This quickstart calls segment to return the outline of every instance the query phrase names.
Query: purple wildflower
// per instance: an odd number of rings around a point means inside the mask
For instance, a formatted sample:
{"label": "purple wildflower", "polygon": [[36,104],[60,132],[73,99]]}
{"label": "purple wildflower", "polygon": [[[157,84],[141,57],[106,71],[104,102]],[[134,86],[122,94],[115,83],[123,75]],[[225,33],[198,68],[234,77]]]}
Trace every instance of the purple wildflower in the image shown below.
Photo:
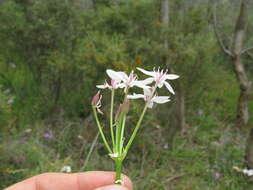
{"label": "purple wildflower", "polygon": [[201,116],[201,115],[205,114],[204,113],[202,109],[198,109],[197,111],[197,115]]}
{"label": "purple wildflower", "polygon": [[50,140],[54,138],[53,134],[51,132],[49,133],[44,133],[43,136],[45,139]]}

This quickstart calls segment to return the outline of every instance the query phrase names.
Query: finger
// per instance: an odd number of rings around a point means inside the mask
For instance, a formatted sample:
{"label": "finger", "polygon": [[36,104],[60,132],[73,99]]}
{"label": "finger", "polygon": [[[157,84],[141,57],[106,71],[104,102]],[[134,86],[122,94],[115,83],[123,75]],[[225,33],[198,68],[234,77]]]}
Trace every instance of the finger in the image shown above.
{"label": "finger", "polygon": [[15,184],[9,187],[8,187],[5,189],[3,190],[36,190],[36,184],[34,178],[32,178],[34,177],[30,178],[21,182]]}
{"label": "finger", "polygon": [[[78,175],[79,187],[81,188],[78,190],[93,190],[98,187],[114,184],[115,178],[115,172],[106,172],[96,171],[93,171],[89,172],[76,174]],[[127,176],[123,175],[122,174],[123,186],[125,186],[130,190],[132,190],[132,183],[130,179]]]}
{"label": "finger", "polygon": [[[96,188],[112,184],[114,183],[115,176],[115,172],[90,171],[92,172],[77,173],[73,174],[53,173],[47,173],[36,176],[35,176],[24,181],[16,184],[6,189],[7,190],[56,190],[54,189],[61,190],[92,190]],[[128,177],[123,175],[122,180],[123,178],[123,183],[128,189],[132,190],[132,185],[131,181]]]}

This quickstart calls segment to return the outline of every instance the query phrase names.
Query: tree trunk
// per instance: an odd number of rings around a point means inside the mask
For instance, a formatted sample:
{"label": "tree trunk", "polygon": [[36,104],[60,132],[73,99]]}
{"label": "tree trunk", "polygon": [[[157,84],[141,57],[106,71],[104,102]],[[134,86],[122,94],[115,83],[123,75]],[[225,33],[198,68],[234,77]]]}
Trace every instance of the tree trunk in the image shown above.
{"label": "tree trunk", "polygon": [[178,80],[176,81],[175,82],[175,87],[177,91],[176,92],[175,100],[173,101],[174,103],[172,114],[170,125],[167,136],[168,140],[167,139],[168,147],[171,149],[173,149],[173,143],[176,133],[184,129],[186,125],[185,112],[185,98],[181,82]]}
{"label": "tree trunk", "polygon": [[[175,111],[173,111],[173,119],[172,124],[169,128],[168,135],[167,133],[168,141],[168,145],[171,149],[173,146],[173,141],[174,137],[178,131],[179,131],[184,127],[185,123],[185,107],[184,94],[181,80],[177,80],[176,82],[175,80],[176,94],[174,107]],[[173,69],[169,63],[168,51],[169,51],[168,33],[169,17],[169,0],[162,0],[161,5],[161,22],[163,25],[162,35],[164,40],[163,41],[164,46],[165,54],[162,59],[163,63],[169,68],[169,72],[173,72]]]}
{"label": "tree trunk", "polygon": [[168,24],[169,20],[169,0],[162,0],[162,6],[161,11],[162,9],[162,16],[161,14],[162,17],[161,18],[162,22]]}
{"label": "tree trunk", "polygon": [[[247,6],[250,0],[241,0],[239,14],[236,23],[234,33],[233,41],[231,51],[227,50],[218,34],[216,24],[216,15],[214,12],[214,27],[216,36],[220,46],[224,53],[230,56],[236,78],[240,88],[240,95],[238,99],[237,106],[237,110],[236,125],[239,129],[247,126],[249,119],[248,103],[253,97],[251,89],[252,84],[248,79],[241,58],[243,54],[252,48],[243,49],[245,34],[246,30],[247,16]],[[251,128],[250,134],[247,142],[245,154],[246,154],[245,159],[249,166],[253,169],[253,128]]]}
{"label": "tree trunk", "polygon": [[249,168],[253,169],[253,128],[251,128],[249,136],[247,141],[246,148],[246,161]]}
{"label": "tree trunk", "polygon": [[167,40],[168,32],[167,34],[168,30],[169,16],[169,0],[162,0],[161,11],[162,9],[161,16],[161,21],[163,25],[163,29],[162,34],[164,38],[164,48],[166,52],[166,55],[164,57],[166,66],[167,64],[168,66],[168,54],[167,56],[168,48],[168,38]]}
{"label": "tree trunk", "polygon": [[79,0],[79,6],[85,10],[94,9],[94,4],[93,0]]}
{"label": "tree trunk", "polygon": [[251,84],[249,80],[247,78],[244,68],[244,66],[242,65],[240,56],[237,57],[231,59],[235,59],[233,61],[234,69],[236,74],[237,80],[239,84],[240,88],[240,94],[238,100],[237,107],[236,126],[240,128],[244,128],[244,126],[246,126],[249,120],[249,115],[248,106],[249,98],[251,94]]}
{"label": "tree trunk", "polygon": [[183,129],[185,126],[186,121],[185,116],[185,98],[183,89],[182,85],[180,81],[177,81],[178,84],[176,85],[177,89],[177,100],[178,98],[177,104],[177,108],[176,113],[178,126],[179,130]]}
{"label": "tree trunk", "polygon": [[[246,126],[248,124],[249,118],[248,103],[250,99],[251,93],[251,83],[248,79],[245,70],[244,66],[241,61],[241,56],[243,51],[243,43],[245,35],[247,18],[247,8],[248,0],[242,0],[241,2],[240,11],[236,24],[235,29],[233,45],[232,50],[232,61],[237,80],[239,84],[240,90],[240,95],[238,99],[237,111],[237,115],[236,122],[237,126],[241,128]],[[248,166],[253,169],[253,128],[251,128],[249,136],[247,141],[245,154],[246,154],[245,158]]]}
{"label": "tree trunk", "polygon": [[114,0],[114,3],[115,7],[119,7],[120,1],[121,0]]}
{"label": "tree trunk", "polygon": [[248,0],[242,0],[241,2],[239,15],[236,23],[233,42],[232,50],[232,62],[236,76],[238,82],[240,87],[240,95],[238,99],[237,112],[236,122],[237,126],[241,128],[247,124],[249,119],[248,106],[248,98],[247,98],[250,94],[251,88],[251,84],[247,77],[244,67],[241,60],[241,55],[243,50],[243,46],[246,28],[247,16],[247,6]]}
{"label": "tree trunk", "polygon": [[53,90],[54,96],[54,106],[57,106],[58,102],[60,98],[61,93],[62,83],[61,75],[59,72],[59,75],[55,81],[54,86],[54,92]]}
{"label": "tree trunk", "polygon": [[7,0],[0,0],[0,4],[6,1]]}

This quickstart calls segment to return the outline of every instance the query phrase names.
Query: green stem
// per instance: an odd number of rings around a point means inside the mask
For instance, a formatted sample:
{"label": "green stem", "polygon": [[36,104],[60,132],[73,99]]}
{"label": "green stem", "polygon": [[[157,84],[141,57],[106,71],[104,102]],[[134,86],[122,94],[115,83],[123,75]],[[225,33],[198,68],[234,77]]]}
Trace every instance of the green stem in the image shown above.
{"label": "green stem", "polygon": [[124,137],[124,133],[126,120],[126,116],[125,114],[123,118],[121,131],[120,134],[121,132],[120,137],[120,154],[121,156],[123,151]]}
{"label": "green stem", "polygon": [[122,152],[122,147],[120,146],[124,143],[120,142],[123,140],[122,134],[123,136],[122,132],[122,128],[124,128],[125,124],[126,117],[126,113],[124,113],[124,109],[123,107],[125,106],[127,99],[125,94],[125,97],[120,109],[120,112],[118,118],[116,122],[116,135],[115,150],[120,156]]}
{"label": "green stem", "polygon": [[121,174],[122,168],[122,160],[117,158],[115,161],[115,173],[116,171],[115,180],[115,184],[123,185],[122,184]]}
{"label": "green stem", "polygon": [[115,146],[114,138],[114,134],[113,123],[113,112],[114,98],[114,90],[112,90],[111,97],[111,103],[110,118],[110,127],[111,135],[113,150]]}
{"label": "green stem", "polygon": [[[123,145],[124,135],[124,131],[126,120],[126,114],[128,113],[122,113],[125,114],[121,117],[123,117],[121,122],[119,126],[120,126],[119,130],[118,131],[118,144],[116,143],[118,147],[118,152],[120,155],[121,157],[123,150]],[[125,96],[123,101],[122,106],[125,106],[127,102],[127,99],[128,89],[126,89]]]}
{"label": "green stem", "polygon": [[[122,124],[121,121],[121,120],[119,117],[119,121],[117,121],[116,128],[116,139],[115,150],[119,155],[120,151],[120,143],[121,135],[120,137]],[[120,117],[122,116],[118,116]]]}
{"label": "green stem", "polygon": [[101,136],[105,145],[109,152],[110,153],[112,153],[112,151],[109,145],[103,132],[102,128],[98,119],[97,113],[95,107],[92,106],[93,111],[96,122],[97,125]]}
{"label": "green stem", "polygon": [[149,104],[146,104],[139,119],[133,132],[125,148],[124,154],[124,158],[125,157],[135,137],[141,125],[141,123],[143,119],[147,109],[148,105]]}

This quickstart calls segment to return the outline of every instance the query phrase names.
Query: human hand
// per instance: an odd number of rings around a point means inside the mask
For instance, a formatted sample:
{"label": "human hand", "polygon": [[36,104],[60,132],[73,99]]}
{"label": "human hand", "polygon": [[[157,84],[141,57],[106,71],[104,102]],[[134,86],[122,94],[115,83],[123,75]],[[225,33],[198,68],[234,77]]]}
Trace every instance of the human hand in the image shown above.
{"label": "human hand", "polygon": [[78,173],[69,174],[59,173],[46,173],[35,176],[13,185],[4,190],[132,190],[132,182],[127,176],[123,176],[123,186],[118,185],[114,185],[115,172],[92,171],[91,171],[90,172]]}

